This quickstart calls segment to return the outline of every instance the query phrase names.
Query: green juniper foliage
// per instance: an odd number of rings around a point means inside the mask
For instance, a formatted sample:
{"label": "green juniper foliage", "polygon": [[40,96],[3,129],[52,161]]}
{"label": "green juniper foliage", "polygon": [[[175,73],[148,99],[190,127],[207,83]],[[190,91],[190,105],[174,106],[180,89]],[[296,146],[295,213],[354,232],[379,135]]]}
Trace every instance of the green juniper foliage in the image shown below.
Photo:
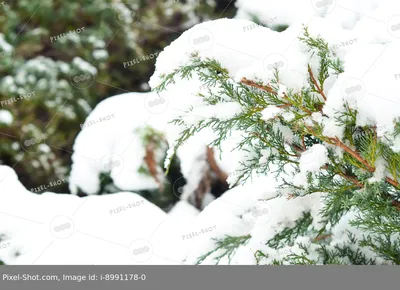
{"label": "green juniper foliage", "polygon": [[197,264],[201,264],[204,260],[210,256],[215,253],[219,254],[215,257],[213,257],[217,264],[221,261],[222,258],[227,257],[230,263],[232,256],[233,255],[239,246],[244,245],[246,244],[250,237],[250,235],[245,235],[247,236],[241,236],[237,237],[227,236],[224,239],[220,240],[216,240],[216,248],[205,254],[198,259]]}
{"label": "green juniper foliage", "polygon": [[[160,92],[179,79],[189,79],[196,73],[204,85],[212,87],[207,94],[200,95],[209,106],[233,101],[241,106],[241,112],[228,119],[215,117],[202,119],[197,124],[186,124],[184,117],[172,121],[182,129],[180,136],[173,146],[175,150],[192,136],[206,128],[212,128],[218,137],[209,145],[219,147],[222,141],[230,138],[231,131],[240,131],[242,138],[235,150],[248,150],[250,157],[242,164],[237,176],[239,182],[245,182],[255,172],[261,175],[274,174],[281,182],[280,192],[290,192],[294,198],[318,192],[324,192],[323,208],[320,213],[321,226],[318,230],[310,228],[313,218],[308,212],[291,228],[284,229],[273,238],[264,242],[269,248],[278,249],[284,246],[292,246],[297,235],[313,237],[311,245],[298,244],[303,253],[286,255],[279,260],[275,260],[272,264],[373,264],[377,263],[400,264],[400,187],[398,179],[400,171],[400,154],[393,151],[390,147],[390,138],[378,138],[376,126],[357,126],[358,112],[343,100],[343,109],[334,116],[335,124],[343,128],[344,133],[341,139],[323,135],[324,126],[311,118],[311,114],[319,114],[325,118],[332,118],[324,114],[322,110],[326,100],[324,88],[327,77],[338,75],[344,72],[344,65],[322,38],[311,36],[305,27],[304,34],[299,39],[308,47],[312,60],[318,60],[318,68],[313,70],[309,64],[307,68],[309,74],[308,85],[299,90],[287,89],[283,96],[278,94],[280,83],[279,69],[275,69],[273,78],[267,86],[261,82],[244,79],[240,82],[233,81],[227,70],[215,59],[202,59],[195,52],[191,57],[189,63],[162,77],[162,83],[155,89]],[[293,183],[293,176],[300,172],[299,161],[302,153],[316,144],[322,144],[327,148],[328,162],[316,173],[307,173],[307,186],[298,186]],[[349,212],[357,213],[350,222],[350,226],[362,231],[362,237],[348,233],[348,244],[329,246],[331,228],[339,223],[342,217]],[[247,237],[227,237],[215,241],[215,249],[199,258],[198,263],[203,262],[209,255],[214,255],[216,264],[225,256],[230,260],[236,248],[247,242]],[[268,120],[263,120],[261,111],[270,106],[280,107],[284,113],[293,115],[290,122],[280,114]],[[386,171],[391,176],[372,181],[378,162],[386,164]],[[280,130],[276,130],[276,126],[291,130],[294,136],[292,143],[287,141]],[[268,255],[258,250],[255,255],[258,264],[262,264]],[[396,119],[396,128],[393,137],[400,135],[400,122]],[[268,152],[266,162],[259,163],[264,151]],[[310,257],[310,247],[318,254]],[[372,253],[373,258],[367,257],[364,252]],[[340,149],[343,153],[341,157],[335,149]],[[277,171],[271,172],[272,163]],[[293,170],[287,173],[288,164]]]}

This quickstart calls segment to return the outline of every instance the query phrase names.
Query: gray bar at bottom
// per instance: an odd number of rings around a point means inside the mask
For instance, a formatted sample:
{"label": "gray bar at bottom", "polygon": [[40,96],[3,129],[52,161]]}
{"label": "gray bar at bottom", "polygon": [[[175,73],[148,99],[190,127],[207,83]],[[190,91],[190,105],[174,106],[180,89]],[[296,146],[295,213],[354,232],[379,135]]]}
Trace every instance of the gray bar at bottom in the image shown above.
{"label": "gray bar at bottom", "polygon": [[400,268],[395,266],[246,266],[0,266],[0,290],[57,290],[94,289],[99,290],[103,289],[112,290],[132,289],[145,290],[215,290],[289,290],[294,289],[299,290],[303,289],[312,290],[340,290],[399,289],[398,280]]}

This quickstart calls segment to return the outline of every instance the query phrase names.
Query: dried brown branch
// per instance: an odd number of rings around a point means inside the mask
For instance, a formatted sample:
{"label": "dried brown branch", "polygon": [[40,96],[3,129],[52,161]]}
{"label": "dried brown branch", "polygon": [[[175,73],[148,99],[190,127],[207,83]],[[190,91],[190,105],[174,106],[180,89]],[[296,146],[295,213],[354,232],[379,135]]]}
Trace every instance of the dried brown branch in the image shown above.
{"label": "dried brown branch", "polygon": [[[241,81],[241,83],[246,85],[254,87],[266,92],[271,93],[275,95],[277,95],[277,94],[273,89],[272,87],[268,86],[261,85],[256,83],[256,82],[243,78]],[[289,103],[284,104],[276,106],[279,108],[282,108],[293,107],[293,105]],[[299,107],[299,108],[308,114],[311,115],[313,112],[302,106]],[[285,94],[284,97],[287,101],[288,99],[288,98]]]}
{"label": "dried brown branch", "polygon": [[396,209],[400,210],[400,202],[398,201],[394,201],[396,200],[392,201],[392,204],[395,208],[396,206]]}
{"label": "dried brown branch", "polygon": [[207,158],[211,171],[215,173],[220,182],[224,182],[226,183],[228,176],[228,174],[223,171],[218,165],[215,159],[214,152],[213,148],[207,147]]}
{"label": "dried brown branch", "polygon": [[316,239],[315,237],[313,241],[315,242],[319,241],[324,240],[331,237],[331,235],[319,235],[321,236],[317,236]]}
{"label": "dried brown branch", "polygon": [[297,144],[288,144],[292,146],[295,151],[299,153],[304,153],[302,152],[306,151],[306,149],[296,145]]}
{"label": "dried brown branch", "polygon": [[396,181],[391,178],[387,177],[386,176],[386,181],[392,185],[397,188],[399,188],[400,186],[399,182]]}
{"label": "dried brown branch", "polygon": [[[346,145],[337,137],[335,138],[327,138],[327,141],[333,145],[337,146],[341,148],[356,159],[362,164],[363,164],[368,171],[373,172],[375,171],[375,168],[368,164],[368,162],[364,159],[355,151]],[[317,137],[318,137],[318,135],[311,127],[306,125],[306,127],[310,132],[313,135]]]}
{"label": "dried brown branch", "polygon": [[356,159],[362,164],[363,164],[366,169],[371,172],[375,172],[375,168],[372,166],[355,151],[342,142],[338,137],[334,138],[329,138],[334,144],[335,145],[341,148]]}
{"label": "dried brown branch", "polygon": [[257,88],[266,92],[271,93],[275,95],[277,94],[273,89],[272,87],[268,86],[261,85],[256,83],[256,82],[249,80],[245,78],[244,77],[241,81],[243,84]]}
{"label": "dried brown branch", "polygon": [[356,177],[348,175],[342,172],[338,172],[338,174],[347,180],[351,182],[357,186],[361,188],[365,187],[364,186],[363,184],[359,182],[359,181]]}
{"label": "dried brown branch", "polygon": [[314,76],[314,75],[310,66],[308,66],[308,70],[310,77],[312,81],[312,82],[317,89],[319,93],[324,99],[326,101],[327,99],[323,91],[319,85],[317,81]]}
{"label": "dried brown branch", "polygon": [[290,107],[293,105],[286,103],[288,104],[285,104],[277,106],[275,107],[281,108],[285,108]]}
{"label": "dried brown branch", "polygon": [[148,168],[150,175],[154,178],[159,188],[160,193],[164,190],[164,186],[162,182],[160,180],[158,172],[158,167],[157,162],[155,156],[154,142],[150,141],[146,146],[144,161]]}
{"label": "dried brown branch", "polygon": [[[329,139],[335,143],[333,144],[341,148],[347,152],[349,154],[355,158],[361,163],[362,163],[369,172],[374,173],[376,169],[372,166],[355,151],[350,148],[346,145],[338,138],[337,137],[335,138],[331,138]],[[399,183],[396,181],[388,177],[386,177],[386,181],[392,185],[397,188],[399,188]]]}
{"label": "dried brown branch", "polygon": [[206,193],[211,193],[212,185],[216,178],[219,184],[224,184],[227,189],[229,187],[227,183],[228,174],[223,171],[219,166],[216,161],[214,154],[214,150],[207,146],[206,153],[207,163],[204,167],[201,173],[202,175],[201,179],[196,188],[194,192],[194,204],[197,209],[202,210],[203,200]]}

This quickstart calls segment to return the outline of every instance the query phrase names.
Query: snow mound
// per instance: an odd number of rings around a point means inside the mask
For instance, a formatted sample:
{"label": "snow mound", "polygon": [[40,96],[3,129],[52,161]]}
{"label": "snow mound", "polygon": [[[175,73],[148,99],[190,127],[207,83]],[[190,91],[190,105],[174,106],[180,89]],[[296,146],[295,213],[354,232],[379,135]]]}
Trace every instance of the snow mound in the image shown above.
{"label": "snow mound", "polygon": [[[0,166],[0,194],[2,198],[0,209],[1,222],[0,227],[0,259],[7,264],[181,264],[179,239],[173,243],[168,243],[169,249],[164,249],[164,242],[168,240],[168,232],[177,230],[179,224],[173,218],[169,218],[163,211],[137,194],[124,192],[111,195],[80,197],[69,195],[56,194],[48,192],[38,195],[29,192],[19,182],[15,173],[10,167]],[[160,234],[167,237],[161,240],[156,238]],[[175,214],[182,217],[177,208]]]}
{"label": "snow mound", "polygon": [[[140,171],[144,161],[146,149],[139,131],[145,127],[155,131],[168,141],[172,141],[177,132],[176,128],[168,123],[185,109],[190,108],[186,102],[192,98],[181,101],[185,94],[185,90],[181,91],[172,90],[161,94],[151,93],[130,93],[113,96],[101,102],[87,118],[75,141],[72,158],[73,163],[69,179],[70,189],[73,194],[77,194],[79,189],[88,194],[95,194],[99,193],[102,179],[101,174],[111,177],[115,186],[119,189],[133,191],[154,189],[159,188],[156,180],[151,176]],[[187,182],[185,189],[186,197],[191,196],[196,188],[208,163],[207,145],[215,135],[208,133],[191,139],[178,150],[177,155],[179,159],[182,173]],[[242,159],[243,154],[230,152],[236,144],[237,136],[232,136],[232,140],[224,143],[225,152],[219,152],[216,148],[214,157],[219,167],[226,173],[233,172],[238,161]],[[167,153],[160,148],[156,152],[156,161],[161,164]],[[163,179],[161,167],[160,169],[160,180]]]}
{"label": "snow mound", "polygon": [[103,173],[110,176],[117,187],[123,190],[140,190],[157,188],[157,182],[150,176],[139,172],[145,156],[145,147],[138,131],[148,126],[163,133],[166,123],[165,112],[167,100],[154,93],[128,93],[109,98],[101,102],[87,118],[75,141],[72,159],[73,163],[69,181],[71,193],[77,193],[78,187],[88,194],[95,194],[99,192],[101,179],[99,174]]}
{"label": "snow mound", "polygon": [[[273,264],[274,260],[280,260],[294,253],[300,254],[301,250],[298,244],[302,243],[310,247],[310,257],[317,260],[318,254],[317,245],[312,243],[313,239],[309,235],[297,237],[293,246],[285,246],[277,249],[267,245],[266,241],[273,239],[277,234],[288,228],[295,227],[295,222],[309,214],[313,219],[309,229],[318,232],[322,225],[319,213],[323,205],[324,193],[318,192],[302,197],[292,198],[286,194],[278,197],[275,187],[277,183],[271,178],[263,177],[253,181],[254,183],[236,187],[228,191],[220,198],[214,201],[200,213],[182,237],[183,241],[187,242],[185,264],[221,264],[240,265]],[[339,223],[331,229],[331,234],[326,242],[327,249],[333,249],[337,245],[351,244],[348,234],[351,233],[359,239],[364,233],[349,225],[349,221],[355,217],[355,212],[351,211],[342,217]],[[225,252],[227,247],[218,249],[215,241],[226,239],[228,237],[247,240],[244,244],[239,246],[229,255]],[[367,257],[376,258],[373,253],[366,249],[361,250]],[[260,251],[266,256],[257,261],[257,255]],[[378,262],[384,262],[379,257]]]}

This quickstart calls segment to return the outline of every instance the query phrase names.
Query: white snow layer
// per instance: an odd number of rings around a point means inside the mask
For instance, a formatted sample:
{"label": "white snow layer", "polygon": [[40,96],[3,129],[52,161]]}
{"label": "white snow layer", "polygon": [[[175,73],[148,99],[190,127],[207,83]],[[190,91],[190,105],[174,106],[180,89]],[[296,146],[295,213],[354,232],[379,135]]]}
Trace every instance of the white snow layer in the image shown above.
{"label": "white snow layer", "polygon": [[[279,259],[297,248],[274,250],[267,247],[265,242],[286,226],[290,226],[305,212],[311,212],[314,219],[313,227],[318,228],[318,213],[322,204],[319,199],[324,193],[288,200],[288,195],[276,198],[275,181],[270,177],[255,178],[253,182],[233,189],[211,203],[199,215],[183,201],[168,215],[136,194],[127,193],[79,198],[75,196],[50,194],[34,195],[23,188],[10,168],[2,166],[0,170],[0,194],[3,198],[0,204],[2,243],[9,242],[9,246],[0,250],[0,258],[7,263],[48,264],[86,263],[90,264],[167,263],[195,263],[199,257],[215,247],[213,238],[227,236],[251,235],[250,241],[233,255],[231,263],[255,264],[254,253],[258,250],[270,254],[271,259]],[[246,20],[232,20],[224,19],[200,24],[185,32],[159,55],[150,85],[153,89],[160,84],[161,76],[172,72],[180,66],[188,63],[192,54],[197,53],[201,59],[212,58],[218,60],[236,82],[244,77],[268,83],[273,76],[273,68],[279,66],[283,93],[285,88],[300,89],[308,82],[307,66],[311,54],[298,38],[302,33],[302,24],[308,26],[311,34],[325,38],[344,62],[345,73],[329,79],[324,88],[328,99],[322,113],[330,117],[340,111],[344,99],[359,112],[358,125],[376,125],[379,136],[386,135],[393,149],[400,151],[400,139],[389,140],[394,128],[393,120],[400,116],[400,61],[398,57],[400,33],[400,4],[393,0],[380,1],[370,0],[300,0],[296,1],[238,0],[238,18],[258,18],[265,26],[289,25],[288,29],[280,33]],[[164,133],[171,147],[180,131],[167,121],[182,116],[189,124],[213,116],[225,118],[239,112],[233,103],[226,107],[206,105],[198,93],[207,91],[195,76],[192,80],[180,80],[159,95],[131,93],[113,97],[102,102],[92,113],[83,125],[74,147],[73,166],[70,178],[71,190],[75,194],[80,187],[85,193],[94,194],[99,191],[100,173],[109,173],[115,184],[122,190],[136,190],[156,187],[155,181],[139,174],[137,170],[142,162],[145,151],[135,130],[148,125]],[[196,177],[204,160],[205,146],[216,136],[205,130],[187,147],[183,146],[178,152],[185,177]],[[301,157],[303,172],[313,171],[323,164],[327,153],[316,146]],[[362,234],[347,225],[354,214],[350,211],[333,230],[330,245],[346,242],[348,229],[358,235]],[[224,149],[225,159],[217,161],[227,173],[232,174],[244,156]],[[334,122],[329,122],[322,114],[313,116],[313,121],[323,125],[325,134],[338,138],[343,133]],[[319,158],[309,164],[307,155],[315,153]],[[238,139],[232,138],[224,148],[232,148]],[[265,118],[274,117],[275,111],[264,111]],[[380,179],[384,173],[382,167],[373,178]],[[212,255],[202,263],[214,263]],[[303,243],[310,242],[309,238],[299,237]],[[317,64],[312,62],[310,67],[315,68]]]}
{"label": "white snow layer", "polygon": [[[313,116],[315,121],[323,126],[325,135],[342,138],[342,128],[338,126],[333,117],[343,110],[343,101],[347,101],[352,108],[358,111],[357,126],[376,125],[379,136],[387,135],[393,149],[398,151],[398,140],[389,135],[394,131],[394,120],[400,116],[400,74],[398,70],[400,60],[397,56],[400,46],[400,32],[397,32],[397,25],[400,21],[395,12],[400,13],[400,4],[393,1],[385,1],[373,4],[367,16],[360,12],[352,30],[342,28],[335,19],[323,18],[315,14],[307,24],[311,35],[324,37],[344,63],[345,72],[336,77],[330,77],[325,85],[325,93],[328,98],[322,112],[331,118]],[[240,81],[243,77],[268,84],[273,76],[273,67],[278,65],[282,88],[298,89],[307,86],[307,68],[311,55],[298,37],[302,35],[303,27],[295,23],[280,34],[265,27],[249,30],[244,30],[251,22],[244,20],[221,19],[200,24],[185,32],[159,55],[156,65],[156,70],[149,84],[154,88],[160,84],[162,76],[172,72],[189,61],[191,55],[195,53],[202,59],[216,59],[227,70],[233,79]],[[203,106],[197,95],[206,89],[197,81],[196,74],[191,82],[182,79],[169,86],[168,92],[185,92],[185,99],[192,95],[193,100],[191,104],[195,109]],[[280,113],[276,108],[268,108],[263,111],[264,118],[269,119]],[[316,70],[317,63],[313,60],[309,65]],[[356,6],[361,5],[361,1],[349,1]],[[217,110],[212,106],[207,106],[207,110]],[[190,117],[190,114],[182,114],[182,118]],[[283,116],[289,120],[292,116]],[[224,115],[230,114],[224,110]],[[231,110],[231,115],[236,111]]]}
{"label": "white snow layer", "polygon": [[[117,187],[123,190],[139,190],[156,188],[157,184],[153,178],[145,174],[139,173],[139,169],[143,164],[143,159],[145,155],[145,147],[142,143],[138,130],[147,126],[163,132],[165,128],[165,118],[162,111],[154,111],[152,105],[166,107],[162,102],[168,102],[163,98],[159,98],[155,93],[128,93],[109,98],[101,102],[87,118],[75,141],[72,159],[73,163],[69,181],[72,194],[77,192],[79,187],[86,194],[96,194],[100,188],[100,173],[109,174]],[[145,103],[150,104],[146,110]]]}
{"label": "white snow layer", "polygon": [[[271,261],[275,258],[279,258],[283,250],[275,250],[265,246],[264,242],[286,227],[290,226],[307,211],[316,217],[321,207],[320,192],[309,196],[288,200],[288,196],[277,197],[274,188],[276,184],[273,178],[261,178],[246,186],[240,186],[228,191],[220,198],[214,201],[200,213],[185,201],[181,201],[167,214],[137,194],[125,192],[110,195],[79,197],[72,195],[61,195],[48,192],[38,195],[31,193],[22,186],[13,170],[6,166],[0,166],[0,193],[3,201],[0,205],[0,214],[2,222],[0,226],[0,259],[8,264],[189,264],[196,263],[199,257],[213,248],[214,244],[213,238],[221,238],[227,235],[237,236],[252,235],[246,246],[241,246],[231,260],[231,264],[256,264],[254,254],[258,249],[271,253]],[[332,244],[345,241],[344,232],[349,229],[348,222],[341,222],[342,231],[338,231],[338,239],[332,234]],[[213,255],[202,263],[214,265]],[[219,264],[227,264],[229,260],[223,259]],[[318,228],[318,220],[314,220],[313,226]]]}
{"label": "white snow layer", "polygon": [[333,21],[344,28],[351,29],[355,26],[357,22],[365,16],[369,16],[374,9],[381,3],[395,2],[391,0],[367,0],[363,1],[359,0],[299,0],[295,1],[291,0],[283,0],[279,1],[267,0],[237,0],[236,5],[238,9],[237,17],[250,20],[257,19],[260,24],[273,28],[277,26],[289,26],[297,24],[303,24],[308,25],[312,18],[317,17],[323,17]]}
{"label": "white snow layer", "polygon": [[[168,92],[159,94],[153,93],[129,93],[111,97],[101,102],[86,119],[85,123],[81,125],[82,129],[75,141],[72,159],[73,163],[69,181],[71,193],[77,194],[80,188],[84,193],[91,194],[99,193],[101,180],[101,173],[109,175],[117,187],[122,190],[137,190],[154,189],[158,186],[153,177],[139,172],[139,168],[143,165],[145,154],[145,147],[138,130],[149,127],[161,133],[170,141],[176,136],[177,130],[167,122],[190,105],[180,100],[183,92],[177,95]],[[208,133],[196,136],[178,150],[177,155],[181,162],[181,171],[188,182],[185,191],[188,195],[192,194],[202,176],[203,170],[207,163],[206,148],[207,144],[212,141],[213,134]],[[233,167],[240,159],[241,153],[230,153],[228,149],[235,146],[235,137],[231,142],[225,142],[224,146],[227,150],[220,155],[217,150],[215,157],[221,169],[229,173]],[[158,161],[165,157],[162,152],[158,152]]]}
{"label": "white snow layer", "polygon": [[180,264],[185,256],[185,244],[181,238],[184,226],[191,222],[198,212],[189,205],[178,203],[170,217],[160,209],[137,194],[125,192],[111,195],[93,196],[82,198],[72,195],[64,195],[47,192],[40,195],[34,194],[25,189],[18,180],[14,171],[6,166],[0,166],[0,196],[2,200],[0,204],[0,259],[7,264]]}

